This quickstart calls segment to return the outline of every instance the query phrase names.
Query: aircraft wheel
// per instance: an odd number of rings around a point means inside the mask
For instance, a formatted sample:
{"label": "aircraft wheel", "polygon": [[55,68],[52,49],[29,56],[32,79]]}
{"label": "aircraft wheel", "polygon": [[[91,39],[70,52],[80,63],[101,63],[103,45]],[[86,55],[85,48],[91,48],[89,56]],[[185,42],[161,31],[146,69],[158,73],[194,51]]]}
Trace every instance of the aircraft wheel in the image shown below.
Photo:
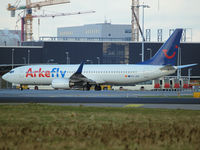
{"label": "aircraft wheel", "polygon": [[84,92],[85,91],[89,91],[91,86],[88,84],[84,86],[83,87]]}
{"label": "aircraft wheel", "polygon": [[20,89],[22,92],[23,89],[22,85],[20,85]]}
{"label": "aircraft wheel", "polygon": [[38,90],[38,86],[34,86],[36,87],[33,89]]}
{"label": "aircraft wheel", "polygon": [[86,87],[87,91],[89,91],[91,86],[90,85],[86,85],[88,86]]}
{"label": "aircraft wheel", "polygon": [[100,85],[96,85],[95,87],[95,91],[101,91],[101,86]]}

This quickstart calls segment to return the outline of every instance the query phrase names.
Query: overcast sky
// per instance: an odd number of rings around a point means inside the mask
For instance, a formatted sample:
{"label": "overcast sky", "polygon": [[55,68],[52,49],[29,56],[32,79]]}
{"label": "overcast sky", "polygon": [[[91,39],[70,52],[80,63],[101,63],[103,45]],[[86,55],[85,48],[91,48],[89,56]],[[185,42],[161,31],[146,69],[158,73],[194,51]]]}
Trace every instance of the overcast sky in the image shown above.
{"label": "overcast sky", "polygon": [[[69,4],[58,5],[53,7],[44,7],[38,12],[33,11],[34,14],[42,13],[44,9],[48,13],[53,13],[66,12],[66,13],[91,10],[95,10],[97,12],[93,14],[85,14],[81,15],[69,16],[50,18],[40,18],[40,36],[56,36],[57,32],[57,27],[61,27],[76,26],[87,24],[104,23],[105,19],[113,24],[131,24],[131,0],[71,0],[71,3]],[[168,34],[168,30],[172,28],[192,28],[192,32],[193,36],[192,38],[193,42],[200,42],[200,0],[142,0],[139,2],[147,4],[152,8],[145,8],[145,28],[152,29],[152,40],[156,41],[157,29],[163,29],[164,35],[163,39],[166,40]],[[21,24],[20,20],[16,26],[16,22],[19,18],[18,19],[17,15],[19,11],[16,12],[16,17],[11,19],[10,12],[6,10],[7,4],[9,3],[14,4],[15,0],[1,0],[0,11],[0,29],[20,29]],[[38,37],[38,19],[34,19],[33,23],[33,27],[34,37],[37,41]],[[32,0],[32,2],[38,1],[40,0]],[[26,0],[20,0],[23,2]]]}

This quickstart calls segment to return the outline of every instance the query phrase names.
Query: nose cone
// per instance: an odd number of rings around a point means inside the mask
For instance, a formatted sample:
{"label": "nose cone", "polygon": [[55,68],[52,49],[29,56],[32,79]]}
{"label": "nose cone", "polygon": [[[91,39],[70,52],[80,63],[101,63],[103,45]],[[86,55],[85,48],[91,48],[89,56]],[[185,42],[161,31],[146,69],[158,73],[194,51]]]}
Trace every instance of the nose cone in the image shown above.
{"label": "nose cone", "polygon": [[8,81],[8,73],[7,73],[3,75],[2,78],[3,80]]}

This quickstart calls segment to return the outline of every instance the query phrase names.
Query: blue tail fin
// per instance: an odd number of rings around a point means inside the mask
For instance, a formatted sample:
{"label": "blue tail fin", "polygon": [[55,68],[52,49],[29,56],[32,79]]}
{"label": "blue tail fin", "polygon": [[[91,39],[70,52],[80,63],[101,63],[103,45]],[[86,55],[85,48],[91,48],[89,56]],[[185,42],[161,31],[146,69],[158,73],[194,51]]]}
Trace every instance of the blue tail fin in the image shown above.
{"label": "blue tail fin", "polygon": [[178,48],[180,45],[180,41],[182,34],[183,29],[176,29],[166,42],[165,42],[154,56],[150,59],[146,61],[139,63],[142,64],[159,65],[172,65],[172,66],[176,65],[176,61],[178,53]]}

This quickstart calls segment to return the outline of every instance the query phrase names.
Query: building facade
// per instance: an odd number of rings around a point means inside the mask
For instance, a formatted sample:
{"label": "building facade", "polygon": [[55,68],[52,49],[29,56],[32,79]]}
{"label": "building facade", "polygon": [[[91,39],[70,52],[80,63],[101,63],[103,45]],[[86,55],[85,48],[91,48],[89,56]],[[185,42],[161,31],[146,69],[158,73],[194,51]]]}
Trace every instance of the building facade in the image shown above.
{"label": "building facade", "polygon": [[[10,70],[12,66],[18,66],[30,64],[68,64],[66,63],[75,64],[80,64],[83,60],[88,60],[87,64],[88,63],[99,64],[136,64],[141,62],[141,42],[84,42],[57,41],[51,42],[53,41],[45,42],[24,42],[22,46],[0,46],[0,88],[7,86],[5,82],[1,79],[1,75],[2,75]],[[190,64],[197,63],[198,65],[191,68],[191,70],[188,68],[181,70],[181,76],[189,76],[189,71],[192,80],[200,80],[200,58],[199,60],[200,52],[200,43],[181,43],[181,55],[182,65],[186,64]],[[146,42],[144,46],[145,52],[145,60],[149,59],[150,57],[154,55],[163,43],[158,43]]]}
{"label": "building facade", "polygon": [[21,38],[21,31],[19,30],[8,30],[4,29],[6,30],[0,30],[0,46],[19,46],[21,41],[20,36]]}
{"label": "building facade", "polygon": [[68,40],[85,41],[89,40],[102,41],[130,41],[131,39],[131,25],[116,24],[106,23],[101,23],[99,24],[92,24],[80,26],[70,27],[61,27],[57,29],[57,36],[58,40]]}
{"label": "building facade", "polygon": [[[11,64],[12,62],[12,54],[13,56],[13,64],[25,64],[29,61],[29,64],[38,64],[43,63],[41,64],[51,63],[62,64],[66,64],[69,57],[70,61],[70,64],[80,64],[84,60],[90,60],[90,63],[96,64],[100,62],[100,64],[136,64],[141,62],[141,48],[142,44],[139,42],[81,42],[59,41],[49,42],[45,41],[40,43],[36,42],[26,42],[22,44],[25,46],[0,46],[0,65]],[[199,60],[200,52],[200,43],[181,43],[180,47],[181,47],[181,65],[197,63],[199,65],[192,67],[191,76],[200,76],[200,58]],[[145,60],[147,60],[154,55],[163,43],[158,43],[146,42],[144,46],[145,54]],[[188,68],[183,69],[181,75],[186,76],[188,75]],[[27,59],[29,55],[29,60]]]}

